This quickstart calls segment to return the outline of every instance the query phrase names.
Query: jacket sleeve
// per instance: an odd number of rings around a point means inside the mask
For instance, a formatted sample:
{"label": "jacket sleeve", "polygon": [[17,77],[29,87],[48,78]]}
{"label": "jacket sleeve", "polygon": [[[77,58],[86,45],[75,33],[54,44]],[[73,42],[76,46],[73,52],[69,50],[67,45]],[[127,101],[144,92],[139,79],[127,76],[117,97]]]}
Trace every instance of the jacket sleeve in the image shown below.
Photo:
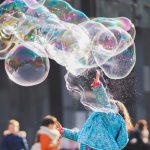
{"label": "jacket sleeve", "polygon": [[119,133],[118,132],[117,142],[119,149],[123,149],[127,144],[129,140],[128,137],[128,135],[125,123],[124,122],[123,120],[122,122]]}
{"label": "jacket sleeve", "polygon": [[102,84],[97,85],[99,86],[94,86],[92,89],[96,99],[97,104],[101,107],[105,107],[110,108],[111,107],[108,96],[107,97],[107,93],[106,90]]}
{"label": "jacket sleeve", "polygon": [[26,138],[21,139],[23,140],[23,146],[25,150],[29,150],[29,148]]}
{"label": "jacket sleeve", "polygon": [[75,131],[69,129],[63,128],[63,135],[62,136],[68,139],[75,141],[79,140],[78,139],[79,132]]}

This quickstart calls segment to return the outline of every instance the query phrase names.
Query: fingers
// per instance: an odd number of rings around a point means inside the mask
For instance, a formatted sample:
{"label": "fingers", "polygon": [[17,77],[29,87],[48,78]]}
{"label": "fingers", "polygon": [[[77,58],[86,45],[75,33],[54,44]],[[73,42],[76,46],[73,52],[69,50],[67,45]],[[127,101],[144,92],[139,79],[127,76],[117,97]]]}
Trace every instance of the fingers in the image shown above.
{"label": "fingers", "polygon": [[63,129],[61,124],[57,121],[55,122],[56,128],[59,132],[62,137],[63,134]]}
{"label": "fingers", "polygon": [[55,124],[58,129],[63,127],[62,126],[58,121],[57,121],[56,120]]}

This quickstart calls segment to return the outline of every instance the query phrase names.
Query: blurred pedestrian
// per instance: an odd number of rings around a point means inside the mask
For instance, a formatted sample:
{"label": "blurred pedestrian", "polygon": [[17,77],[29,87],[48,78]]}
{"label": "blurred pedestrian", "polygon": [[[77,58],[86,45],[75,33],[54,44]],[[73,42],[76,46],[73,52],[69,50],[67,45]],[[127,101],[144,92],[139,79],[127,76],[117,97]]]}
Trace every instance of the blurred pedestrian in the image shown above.
{"label": "blurred pedestrian", "polygon": [[10,120],[8,124],[8,128],[5,132],[4,130],[4,134],[2,140],[1,146],[1,150],[29,150],[26,138],[26,132],[22,131],[20,131],[20,126],[18,121],[16,120]]}
{"label": "blurred pedestrian", "polygon": [[141,141],[144,143],[148,143],[149,141],[149,134],[148,125],[146,120],[139,120],[137,124],[136,125],[136,131],[138,134],[140,142]]}
{"label": "blurred pedestrian", "polygon": [[54,117],[49,115],[49,116],[44,117],[44,119],[42,121],[41,126],[38,132],[37,133],[37,139],[36,143],[32,146],[31,150],[56,150],[60,149],[60,134],[56,128],[55,123],[58,120]]}
{"label": "blurred pedestrian", "polygon": [[128,144],[125,150],[150,150],[149,135],[148,125],[146,120],[139,120],[136,125],[134,130],[130,131],[129,133],[129,137],[130,139]]}

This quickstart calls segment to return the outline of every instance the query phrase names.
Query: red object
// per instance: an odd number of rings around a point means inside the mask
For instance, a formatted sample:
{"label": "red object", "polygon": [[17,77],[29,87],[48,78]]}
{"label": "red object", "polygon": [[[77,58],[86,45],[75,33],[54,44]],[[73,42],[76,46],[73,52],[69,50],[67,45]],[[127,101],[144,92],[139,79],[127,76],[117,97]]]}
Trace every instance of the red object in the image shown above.
{"label": "red object", "polygon": [[95,80],[92,84],[92,87],[95,87],[100,86],[100,82],[96,81]]}
{"label": "red object", "polygon": [[58,129],[60,134],[63,135],[63,128],[60,128]]}

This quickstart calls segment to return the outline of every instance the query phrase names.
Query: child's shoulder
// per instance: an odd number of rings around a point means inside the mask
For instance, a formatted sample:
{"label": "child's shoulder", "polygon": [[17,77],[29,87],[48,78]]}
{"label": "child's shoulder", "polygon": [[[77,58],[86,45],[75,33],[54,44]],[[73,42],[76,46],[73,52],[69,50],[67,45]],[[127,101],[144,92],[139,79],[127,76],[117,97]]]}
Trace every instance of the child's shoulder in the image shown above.
{"label": "child's shoulder", "polygon": [[109,113],[103,112],[94,112],[90,115],[89,120],[93,121],[94,120],[98,122],[102,122],[100,121],[110,123],[116,125],[116,124],[119,125],[124,124],[124,121],[122,117],[119,113],[107,112]]}

